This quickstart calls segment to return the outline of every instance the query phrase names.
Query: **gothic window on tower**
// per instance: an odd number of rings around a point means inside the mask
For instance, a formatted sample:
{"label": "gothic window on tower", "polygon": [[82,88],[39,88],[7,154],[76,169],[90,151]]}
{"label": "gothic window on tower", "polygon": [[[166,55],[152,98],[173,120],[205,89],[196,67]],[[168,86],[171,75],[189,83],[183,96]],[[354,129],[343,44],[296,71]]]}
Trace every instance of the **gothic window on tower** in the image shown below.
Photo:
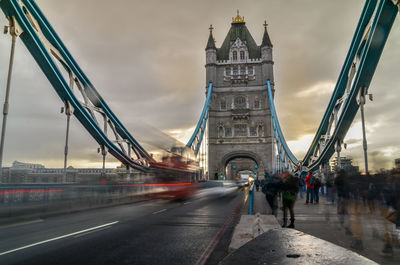
{"label": "gothic window on tower", "polygon": [[226,102],[224,98],[222,101],[221,99],[220,106],[221,111],[222,110],[226,110]]}
{"label": "gothic window on tower", "polygon": [[233,69],[233,75],[238,75],[238,69],[239,68],[235,67]]}
{"label": "gothic window on tower", "polygon": [[225,70],[225,74],[226,76],[230,76],[231,74],[231,68],[226,68]]}
{"label": "gothic window on tower", "polygon": [[241,67],[240,70],[240,75],[245,75],[246,73],[246,69],[243,67]]}
{"label": "gothic window on tower", "polygon": [[228,137],[226,138],[232,137],[232,129],[230,127],[226,127],[228,128],[225,128],[225,137]]}
{"label": "gothic window on tower", "polygon": [[258,98],[256,98],[254,102],[254,107],[255,109],[259,109],[260,107],[260,99]]}
{"label": "gothic window on tower", "polygon": [[254,73],[253,67],[251,66],[249,66],[248,69],[248,75],[253,75]]}
{"label": "gothic window on tower", "polygon": [[257,131],[256,127],[250,127],[250,136],[254,137],[257,136]]}
{"label": "gothic window on tower", "polygon": [[240,60],[244,60],[245,58],[245,52],[244,51],[240,51]]}
{"label": "gothic window on tower", "polygon": [[233,61],[236,61],[237,59],[237,51],[233,51],[232,56]]}
{"label": "gothic window on tower", "polygon": [[218,126],[218,138],[221,138],[223,135],[223,127],[222,126]]}
{"label": "gothic window on tower", "polygon": [[247,124],[235,124],[234,127],[234,133],[235,137],[246,137],[247,135]]}
{"label": "gothic window on tower", "polygon": [[258,127],[258,134],[260,137],[263,136],[263,127],[264,126],[260,125]]}
{"label": "gothic window on tower", "polygon": [[234,105],[235,109],[245,109],[246,107],[246,98],[242,96],[237,96],[239,97],[235,97],[234,101]]}

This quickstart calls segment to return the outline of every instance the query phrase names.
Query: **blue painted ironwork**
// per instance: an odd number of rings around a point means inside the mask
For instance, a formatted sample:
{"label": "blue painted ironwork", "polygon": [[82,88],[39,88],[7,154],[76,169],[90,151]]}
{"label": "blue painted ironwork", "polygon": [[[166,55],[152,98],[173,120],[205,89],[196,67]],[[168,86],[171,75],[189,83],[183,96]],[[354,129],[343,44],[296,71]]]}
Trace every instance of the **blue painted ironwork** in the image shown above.
{"label": "blue painted ironwork", "polygon": [[[109,152],[125,165],[141,170],[146,170],[150,163],[154,162],[153,158],[149,155],[131,135],[111,110],[70,54],[63,43],[36,4],[33,0],[1,0],[0,7],[10,21],[14,21],[15,25],[20,28],[22,32],[19,36],[44,73],[63,102],[70,105],[73,109],[73,113],[85,128],[91,135],[102,147],[107,148]],[[85,102],[81,102],[74,93],[73,88],[69,86],[70,81],[77,86],[84,99]],[[95,113],[104,118],[104,129],[102,129],[96,117]],[[114,136],[114,140],[107,135],[106,128],[110,128]],[[129,152],[125,148],[131,148],[136,156],[135,158],[130,157]],[[65,70],[71,80],[67,80],[63,75],[61,70]]]}
{"label": "blue painted ironwork", "polygon": [[334,90],[323,117],[315,136],[303,160],[304,165],[308,165],[310,162],[310,160],[313,155],[318,147],[319,141],[322,135],[326,135],[328,130],[331,117],[337,102],[344,94],[348,83],[349,77],[349,72],[353,64],[356,55],[362,42],[365,31],[372,17],[377,4],[377,0],[367,0],[362,11],[360,18],[347,55]]}
{"label": "blue painted ironwork", "polygon": [[270,80],[267,80],[268,96],[269,103],[271,112],[272,124],[274,136],[276,143],[278,151],[278,156],[285,168],[289,169],[289,164],[285,163],[288,159],[291,163],[293,168],[296,168],[298,161],[296,157],[293,154],[288,146],[284,137],[281,129],[280,126],[274,103],[274,99],[272,93],[271,83]]}
{"label": "blue painted ironwork", "polygon": [[310,171],[317,169],[321,163],[327,162],[334,153],[334,146],[338,141],[342,141],[351,125],[359,108],[357,97],[361,88],[363,88],[367,91],[382,53],[392,26],[397,15],[398,9],[390,0],[381,0],[377,6],[374,18],[371,25],[366,35],[365,43],[361,43],[357,52],[360,56],[360,61],[359,66],[353,80],[351,88],[346,98],[339,106],[339,117],[333,133],[316,160],[314,161],[309,161],[306,165],[307,169]]}
{"label": "blue painted ironwork", "polygon": [[255,185],[256,184],[252,183],[250,188],[249,189],[249,215],[253,215],[254,209],[254,199]]}
{"label": "blue painted ironwork", "polygon": [[[269,98],[271,109],[273,131],[277,146],[279,159],[287,169],[289,166],[286,164],[287,158],[291,163],[296,165],[296,170],[314,171],[318,169],[321,164],[327,163],[335,151],[335,144],[342,142],[354,119],[359,107],[357,100],[357,96],[362,87],[367,91],[373,76],[392,26],[398,11],[398,7],[389,0],[367,0],[365,4],[348,53],[333,93],[322,120],[312,143],[300,165],[287,146],[282,134],[275,108],[273,104],[272,91],[269,80],[267,81]],[[330,132],[333,124],[334,128],[332,133]]]}
{"label": "blue painted ironwork", "polygon": [[206,100],[203,107],[202,113],[196,127],[194,132],[191,137],[186,146],[190,147],[194,152],[196,156],[200,150],[200,146],[202,142],[205,130],[206,130],[208,117],[209,115],[209,111],[210,105],[213,86],[213,82],[210,82],[208,88]]}

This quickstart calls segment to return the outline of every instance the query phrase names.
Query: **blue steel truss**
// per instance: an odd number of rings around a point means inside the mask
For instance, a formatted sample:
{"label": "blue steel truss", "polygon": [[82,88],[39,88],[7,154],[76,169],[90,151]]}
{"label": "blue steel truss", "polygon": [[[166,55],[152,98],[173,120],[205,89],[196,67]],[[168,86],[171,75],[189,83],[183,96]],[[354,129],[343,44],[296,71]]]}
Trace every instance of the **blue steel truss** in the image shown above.
{"label": "blue steel truss", "polygon": [[[111,110],[81,69],[71,55],[48,21],[33,0],[1,0],[0,6],[13,27],[17,27],[20,34],[19,36],[42,70],[65,105],[71,108],[74,115],[97,142],[120,161],[126,165],[139,170],[146,170],[150,164],[154,160],[131,135]],[[134,154],[134,157],[131,156],[131,150]],[[79,94],[83,100],[78,99]],[[77,89],[73,89],[75,84]],[[107,133],[108,128],[111,132]]]}
{"label": "blue steel truss", "polygon": [[[97,142],[125,165],[144,171],[154,160],[131,135],[111,110],[70,54],[48,21],[33,0],[0,0],[0,7],[10,22],[11,26],[16,28],[19,36],[42,70],[65,105],[71,108],[74,115]],[[316,134],[302,162],[302,170],[309,171],[317,170],[320,165],[327,163],[335,151],[335,145],[340,146],[359,108],[357,97],[361,89],[367,91],[398,11],[400,1],[394,0],[367,0],[365,4],[346,58],[333,93]],[[279,158],[284,166],[293,172],[297,170],[299,162],[288,147],[280,127],[273,100],[270,80],[267,81],[269,100],[271,109],[273,133],[277,146]],[[206,129],[213,86],[210,82],[208,89],[207,96],[200,119],[192,136],[187,144],[197,155]],[[111,130],[111,135],[107,133],[107,128]],[[83,100],[78,99],[78,95],[82,96]],[[103,118],[103,124],[98,120]],[[130,156],[133,150],[134,157]]]}
{"label": "blue steel truss", "polygon": [[197,155],[199,151],[207,125],[208,115],[209,117],[209,111],[211,99],[213,84],[211,81],[208,88],[207,95],[205,103],[203,107],[202,113],[196,127],[194,132],[191,137],[186,146],[192,149],[193,150],[195,155]]}
{"label": "blue steel truss", "polygon": [[[366,92],[368,89],[378,63],[399,8],[399,1],[383,0],[367,0],[365,4],[346,58],[334,90],[322,120],[314,138],[306,154],[301,163],[301,170],[306,171],[313,171],[318,169],[320,165],[326,164],[334,153],[336,144],[338,151],[345,136],[352,123],[359,108],[357,97],[362,89]],[[278,119],[273,103],[272,94],[269,81],[267,83],[272,116],[272,123],[278,151],[279,158],[287,169],[290,169],[288,162],[292,164],[297,161],[288,148],[280,130]]]}
{"label": "blue steel truss", "polygon": [[271,112],[272,127],[276,145],[277,146],[278,156],[284,167],[289,171],[295,172],[299,162],[293,154],[287,144],[281,129],[275,107],[272,92],[271,84],[270,80],[267,80],[268,96],[269,104]]}

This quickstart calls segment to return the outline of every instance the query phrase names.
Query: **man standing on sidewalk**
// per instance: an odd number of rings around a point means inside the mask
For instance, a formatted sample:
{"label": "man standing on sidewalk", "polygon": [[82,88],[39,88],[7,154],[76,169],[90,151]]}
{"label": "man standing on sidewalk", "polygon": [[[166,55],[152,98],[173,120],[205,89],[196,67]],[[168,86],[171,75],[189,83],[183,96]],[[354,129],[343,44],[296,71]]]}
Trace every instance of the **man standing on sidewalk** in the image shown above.
{"label": "man standing on sidewalk", "polygon": [[[294,228],[294,223],[295,219],[294,212],[294,205],[297,197],[297,193],[299,190],[299,178],[296,177],[288,173],[283,174],[282,183],[282,194],[283,216],[283,222],[282,227]],[[287,210],[289,210],[290,214],[290,223],[287,227]]]}
{"label": "man standing on sidewalk", "polygon": [[279,189],[279,182],[276,176],[274,175],[270,175],[266,180],[264,185],[262,187],[262,192],[266,195],[266,199],[272,211],[272,214],[276,216],[277,214],[277,207],[278,209],[277,201],[277,197]]}
{"label": "man standing on sidewalk", "polygon": [[[314,198],[314,190],[313,179],[313,175],[311,171],[307,176],[305,182],[306,180],[307,192],[306,197],[306,201],[305,203],[306,205],[310,203],[313,204]],[[311,199],[310,197],[311,195]]]}

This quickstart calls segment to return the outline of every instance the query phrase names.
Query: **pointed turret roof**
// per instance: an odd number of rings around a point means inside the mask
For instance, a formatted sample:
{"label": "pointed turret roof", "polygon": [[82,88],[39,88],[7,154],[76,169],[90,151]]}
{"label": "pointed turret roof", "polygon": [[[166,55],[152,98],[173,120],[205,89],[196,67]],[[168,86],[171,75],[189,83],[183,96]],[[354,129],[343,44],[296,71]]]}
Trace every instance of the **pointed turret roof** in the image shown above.
{"label": "pointed turret roof", "polygon": [[206,47],[206,50],[210,49],[214,49],[217,50],[216,46],[215,45],[215,41],[212,34],[212,30],[213,28],[211,24],[209,29],[210,31],[210,33]]}
{"label": "pointed turret roof", "polygon": [[265,20],[264,25],[264,27],[265,29],[262,41],[261,47],[267,46],[268,47],[273,47],[273,46],[270,39],[267,29],[268,24],[267,24]]}
{"label": "pointed turret roof", "polygon": [[238,38],[247,46],[249,54],[249,58],[261,58],[261,50],[254,40],[246,26],[243,18],[239,19],[236,16],[231,24],[231,27],[224,41],[220,47],[217,52],[217,60],[225,60],[229,59],[229,51],[232,43]]}

